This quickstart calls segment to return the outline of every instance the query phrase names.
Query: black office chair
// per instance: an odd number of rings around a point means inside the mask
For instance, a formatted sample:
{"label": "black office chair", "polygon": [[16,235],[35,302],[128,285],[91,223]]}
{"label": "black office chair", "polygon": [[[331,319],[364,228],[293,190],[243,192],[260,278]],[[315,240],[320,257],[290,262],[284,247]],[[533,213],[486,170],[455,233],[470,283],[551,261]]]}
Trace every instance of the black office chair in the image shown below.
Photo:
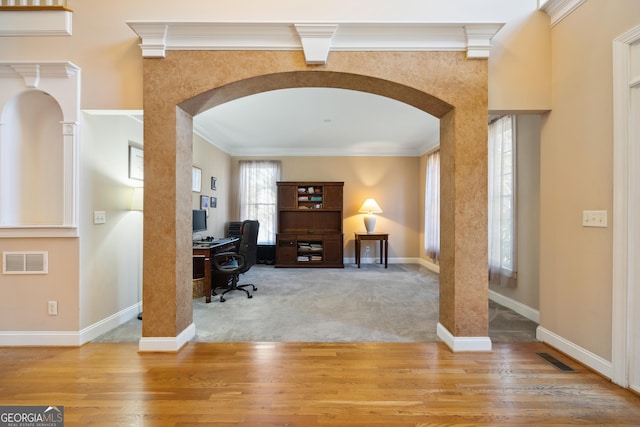
{"label": "black office chair", "polygon": [[[258,288],[252,284],[238,285],[239,276],[247,271],[256,263],[257,255],[257,240],[259,228],[259,222],[256,220],[246,220],[242,222],[241,231],[241,236],[237,252],[224,252],[215,254],[212,260],[212,267],[214,273],[225,274],[229,276],[229,287],[220,294],[220,303],[225,301],[224,295],[232,291],[239,290],[246,292],[248,298],[252,298],[252,294],[246,288],[250,286],[254,292]],[[214,288],[212,294],[217,295]]]}

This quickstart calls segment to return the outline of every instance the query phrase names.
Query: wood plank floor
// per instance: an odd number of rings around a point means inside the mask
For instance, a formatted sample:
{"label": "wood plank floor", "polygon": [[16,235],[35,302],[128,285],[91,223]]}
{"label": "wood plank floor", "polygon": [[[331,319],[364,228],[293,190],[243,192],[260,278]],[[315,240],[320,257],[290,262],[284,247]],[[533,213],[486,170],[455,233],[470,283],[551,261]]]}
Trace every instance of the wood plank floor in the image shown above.
{"label": "wood plank floor", "polygon": [[[137,353],[137,343],[90,343],[78,348],[0,348],[0,405],[41,405],[64,406],[65,426],[331,426],[454,426],[595,425],[640,426],[640,397],[616,386],[543,344],[497,344],[491,353],[453,353],[441,343],[190,343],[177,353]],[[573,373],[564,373],[535,353],[546,351],[577,371]]]}

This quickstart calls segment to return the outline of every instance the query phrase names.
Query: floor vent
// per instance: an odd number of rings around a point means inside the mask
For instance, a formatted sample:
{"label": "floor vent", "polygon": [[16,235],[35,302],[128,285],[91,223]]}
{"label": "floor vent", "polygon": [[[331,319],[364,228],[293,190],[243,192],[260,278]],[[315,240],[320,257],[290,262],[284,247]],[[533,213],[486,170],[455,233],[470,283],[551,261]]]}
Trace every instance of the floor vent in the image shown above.
{"label": "floor vent", "polygon": [[576,372],[575,370],[557,359],[553,356],[547,353],[541,352],[536,353],[536,354],[554,366],[559,370],[563,372]]}
{"label": "floor vent", "polygon": [[3,266],[2,274],[48,274],[48,252],[43,251],[41,252],[3,252],[2,266]]}

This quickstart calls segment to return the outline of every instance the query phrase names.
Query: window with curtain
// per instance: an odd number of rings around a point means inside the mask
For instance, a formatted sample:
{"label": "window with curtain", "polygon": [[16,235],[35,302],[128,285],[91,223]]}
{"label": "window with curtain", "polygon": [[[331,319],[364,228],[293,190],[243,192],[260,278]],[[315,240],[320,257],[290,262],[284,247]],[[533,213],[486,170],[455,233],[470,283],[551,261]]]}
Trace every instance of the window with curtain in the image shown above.
{"label": "window with curtain", "polygon": [[279,161],[240,161],[239,166],[240,178],[239,182],[240,216],[241,220],[254,219],[259,221],[259,227],[258,244],[269,245],[275,244],[275,239],[277,223],[277,211],[276,207],[277,199],[277,182],[280,178],[281,165]]}
{"label": "window with curtain", "polygon": [[517,278],[516,265],[516,218],[515,212],[516,200],[516,168],[515,155],[516,151],[515,128],[515,116],[504,116],[493,120],[489,123],[488,160],[488,223],[489,283],[510,287],[515,287]]}
{"label": "window with curtain", "polygon": [[436,262],[439,262],[440,250],[440,158],[439,149],[428,155],[426,167],[425,204],[425,233],[424,244],[425,254]]}

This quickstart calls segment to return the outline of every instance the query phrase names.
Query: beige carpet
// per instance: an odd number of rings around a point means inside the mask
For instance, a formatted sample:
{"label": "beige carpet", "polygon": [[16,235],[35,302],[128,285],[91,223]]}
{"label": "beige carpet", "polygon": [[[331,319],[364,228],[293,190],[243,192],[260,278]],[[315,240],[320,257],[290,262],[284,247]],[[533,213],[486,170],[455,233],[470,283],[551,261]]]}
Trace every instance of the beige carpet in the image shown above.
{"label": "beige carpet", "polygon": [[[257,265],[241,277],[241,283],[254,283],[258,289],[249,300],[243,292],[228,293],[222,304],[215,295],[207,305],[202,297],[194,300],[194,323],[197,329],[194,341],[211,342],[434,342],[439,340],[436,335],[438,316],[438,276],[426,269],[414,264],[391,264],[387,270],[377,264],[368,264],[359,269],[349,264],[343,269],[277,269],[271,266]],[[534,342],[536,325],[513,311],[489,301],[489,335],[493,342]],[[141,320],[132,320],[95,340],[115,342],[138,341],[141,336]]]}

